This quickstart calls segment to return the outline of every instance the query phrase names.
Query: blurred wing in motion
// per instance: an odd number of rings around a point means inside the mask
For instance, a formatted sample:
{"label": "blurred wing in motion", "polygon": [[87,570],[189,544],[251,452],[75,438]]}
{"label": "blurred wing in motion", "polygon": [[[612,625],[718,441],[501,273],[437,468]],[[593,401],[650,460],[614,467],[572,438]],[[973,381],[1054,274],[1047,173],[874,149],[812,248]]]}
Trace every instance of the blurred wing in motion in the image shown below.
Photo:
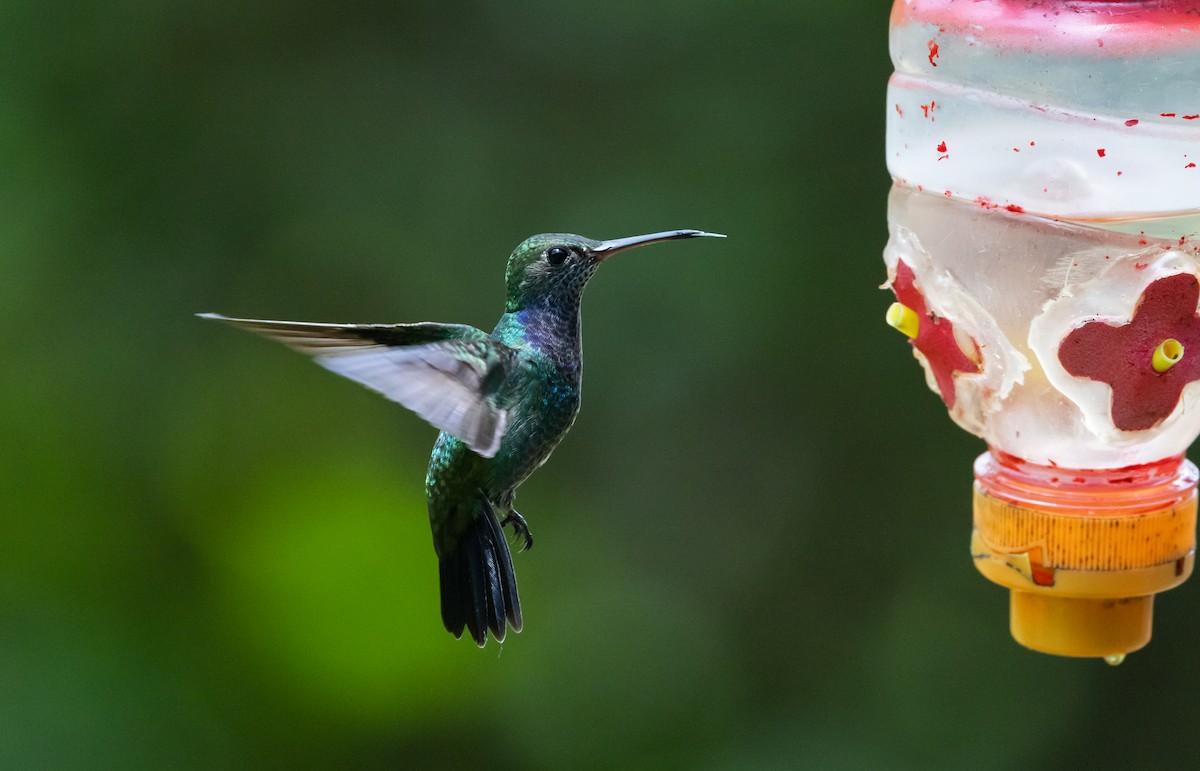
{"label": "blurred wing in motion", "polygon": [[484,458],[495,456],[507,424],[507,411],[497,402],[516,353],[472,326],[429,322],[391,325],[324,324],[228,318],[217,314],[197,314],[201,317],[222,321],[272,339],[313,357],[318,364],[376,391],[416,413],[437,428],[455,436]]}

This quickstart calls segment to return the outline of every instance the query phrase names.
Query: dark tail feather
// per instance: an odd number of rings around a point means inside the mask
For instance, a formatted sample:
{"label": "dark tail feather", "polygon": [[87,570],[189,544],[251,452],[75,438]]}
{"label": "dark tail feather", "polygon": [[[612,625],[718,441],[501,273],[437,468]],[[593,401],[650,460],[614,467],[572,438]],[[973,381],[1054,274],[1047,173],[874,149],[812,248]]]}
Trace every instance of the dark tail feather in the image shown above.
{"label": "dark tail feather", "polygon": [[444,626],[456,637],[460,637],[465,626],[479,647],[485,646],[488,628],[499,643],[505,639],[505,619],[517,633],[523,627],[516,581],[509,548],[490,502],[481,494],[475,519],[462,535],[454,552],[443,557],[440,563],[441,603]]}

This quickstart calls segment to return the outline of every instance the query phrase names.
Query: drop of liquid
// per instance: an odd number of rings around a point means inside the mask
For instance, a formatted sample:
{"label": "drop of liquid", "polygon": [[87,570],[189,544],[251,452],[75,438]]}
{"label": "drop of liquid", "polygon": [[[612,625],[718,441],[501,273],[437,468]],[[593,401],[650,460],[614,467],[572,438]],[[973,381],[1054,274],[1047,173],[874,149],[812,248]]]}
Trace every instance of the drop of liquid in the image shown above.
{"label": "drop of liquid", "polygon": [[1110,666],[1118,666],[1123,663],[1126,657],[1126,653],[1118,653],[1116,654],[1111,654],[1104,657],[1104,661]]}

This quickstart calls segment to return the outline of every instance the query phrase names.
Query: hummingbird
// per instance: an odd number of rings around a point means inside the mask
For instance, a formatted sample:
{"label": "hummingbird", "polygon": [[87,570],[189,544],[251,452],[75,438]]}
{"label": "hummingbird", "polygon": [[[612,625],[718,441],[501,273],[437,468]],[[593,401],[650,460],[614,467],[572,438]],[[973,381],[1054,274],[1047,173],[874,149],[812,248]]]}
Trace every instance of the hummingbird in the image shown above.
{"label": "hummingbird", "polygon": [[442,618],[445,628],[458,639],[466,628],[477,645],[485,646],[489,630],[498,643],[505,640],[506,624],[519,633],[523,623],[513,563],[503,529],[511,525],[525,552],[534,542],[525,518],[513,507],[517,488],[544,463],[572,425],[580,409],[582,362],[580,305],[583,291],[598,267],[612,255],[636,247],[670,240],[723,235],[695,230],[674,230],[603,241],[564,233],[536,234],[518,245],[507,261],[505,311],[490,334],[469,325],[428,322],[393,324],[311,323],[231,318],[211,313],[197,314],[262,335],[308,355],[324,368],[357,382],[406,407],[439,430],[427,470],[425,489],[434,548],[438,559]]}

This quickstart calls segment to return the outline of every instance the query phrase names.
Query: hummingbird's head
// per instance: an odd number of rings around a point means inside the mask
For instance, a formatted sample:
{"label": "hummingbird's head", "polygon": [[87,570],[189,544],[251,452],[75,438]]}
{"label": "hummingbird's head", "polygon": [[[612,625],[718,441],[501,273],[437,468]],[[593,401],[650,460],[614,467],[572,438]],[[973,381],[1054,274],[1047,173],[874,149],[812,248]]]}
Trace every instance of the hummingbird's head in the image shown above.
{"label": "hummingbird's head", "polygon": [[579,294],[599,265],[599,260],[593,257],[593,251],[601,242],[573,234],[553,233],[535,235],[522,242],[513,252],[508,261],[506,272],[507,299],[506,310],[513,313],[540,301],[553,300]]}
{"label": "hummingbird's head", "polygon": [[505,309],[509,312],[515,312],[539,302],[577,301],[588,281],[602,262],[613,254],[634,247],[662,241],[701,236],[723,236],[696,230],[676,230],[605,241],[598,241],[574,234],[555,233],[535,235],[522,242],[513,252],[509,259],[506,271],[507,300]]}

